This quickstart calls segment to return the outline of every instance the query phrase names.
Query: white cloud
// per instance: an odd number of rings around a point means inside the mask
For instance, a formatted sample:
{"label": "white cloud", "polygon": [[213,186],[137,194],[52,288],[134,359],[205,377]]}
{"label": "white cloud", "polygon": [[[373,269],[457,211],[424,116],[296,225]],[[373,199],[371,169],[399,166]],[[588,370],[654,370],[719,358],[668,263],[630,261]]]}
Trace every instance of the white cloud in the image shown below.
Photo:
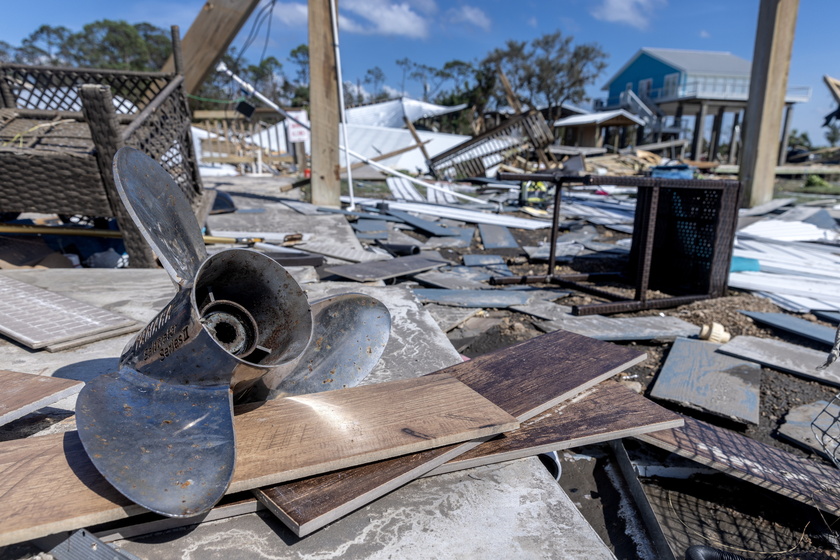
{"label": "white cloud", "polygon": [[[341,30],[360,34],[401,36],[413,38],[425,38],[429,31],[429,23],[423,16],[416,12],[408,2],[392,2],[388,0],[343,0],[340,4],[340,10],[346,12],[344,16],[339,20]],[[425,10],[433,6],[428,2],[423,2],[419,5]],[[355,17],[346,16],[347,12],[351,13]]]}
{"label": "white cloud", "polygon": [[643,30],[647,29],[651,18],[656,10],[667,5],[667,0],[602,0],[601,4],[597,6],[590,12],[593,17],[600,20],[615,23],[622,23]]}
{"label": "white cloud", "polygon": [[429,15],[435,14],[439,10],[435,0],[408,0],[411,5],[417,10],[422,13]]}
{"label": "white cloud", "polygon": [[408,93],[392,87],[385,84],[382,89],[384,93],[388,95],[391,98],[395,98],[404,97],[408,96]]}
{"label": "white cloud", "polygon": [[448,11],[447,14],[449,21],[454,24],[468,24],[473,25],[485,31],[490,31],[492,24],[490,18],[486,15],[484,11],[477,7],[464,5],[458,8],[454,8]]}
{"label": "white cloud", "polygon": [[276,19],[282,23],[290,27],[303,26],[307,25],[308,19],[308,7],[306,3],[277,3],[273,12]]}
{"label": "white cloud", "polygon": [[699,32],[699,37],[705,39],[707,39],[711,37],[711,34],[706,30],[704,29]]}
{"label": "white cloud", "polygon": [[527,23],[530,26],[536,28],[538,25],[538,20],[535,16],[531,16],[533,17],[528,18]]}

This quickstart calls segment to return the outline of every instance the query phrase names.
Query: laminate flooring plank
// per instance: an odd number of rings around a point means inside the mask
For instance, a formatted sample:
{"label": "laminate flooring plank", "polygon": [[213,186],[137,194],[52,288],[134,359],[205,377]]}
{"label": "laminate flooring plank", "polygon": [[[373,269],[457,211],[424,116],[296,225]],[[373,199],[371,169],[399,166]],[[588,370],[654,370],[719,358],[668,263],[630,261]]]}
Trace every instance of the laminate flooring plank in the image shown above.
{"label": "laminate flooring plank", "polygon": [[811,310],[811,314],[812,313],[818,318],[824,321],[830,322],[834,324],[840,324],[840,311],[832,310]]}
{"label": "laminate flooring plank", "polygon": [[[443,370],[450,373],[522,422],[532,418],[644,359],[644,355],[628,348],[598,341],[564,331],[556,331]],[[308,534],[423,475],[481,443],[470,442],[460,445],[417,453],[381,462],[257,490],[255,494],[278,518],[299,536]]]}
{"label": "laminate flooring plank", "polygon": [[751,312],[742,310],[741,313],[761,324],[775,328],[825,344],[830,347],[834,344],[835,336],[835,329],[796,317],[781,313]]}
{"label": "laminate flooring plank", "polygon": [[508,228],[504,226],[485,224],[479,224],[478,226],[482,241],[485,249],[519,249],[519,245]]}
{"label": "laminate flooring plank", "polygon": [[0,370],[0,416],[0,426],[8,423],[64,398],[78,393],[84,384],[80,381],[10,371]]}
{"label": "laminate flooring plank", "polygon": [[[812,429],[812,425],[816,420],[816,426],[836,439],[839,435],[840,427],[836,425],[834,418],[840,418],[840,406],[834,403],[830,405],[827,401],[822,400],[792,408],[785,416],[783,422],[778,429],[778,434],[808,450],[829,458],[825,450],[816,438]],[[832,450],[830,443],[828,451]],[[822,414],[824,410],[827,414]]]}
{"label": "laminate flooring plank", "polygon": [[678,337],[672,346],[650,392],[651,397],[672,402],[721,416],[755,424],[759,423],[759,404],[761,367],[757,364],[715,352],[721,346],[714,343]]}
{"label": "laminate flooring plank", "polygon": [[435,475],[535,455],[542,453],[624,438],[665,429],[682,427],[683,418],[614,381],[606,380],[584,393],[551,409],[540,415],[522,423],[518,429],[496,437],[453,459],[430,472],[426,476]]}
{"label": "laminate flooring plank", "polygon": [[397,218],[417,229],[431,236],[440,237],[455,236],[459,236],[461,233],[452,229],[444,227],[431,221],[420,218],[406,212],[394,209],[389,209],[385,213]]}
{"label": "laminate flooring plank", "polygon": [[445,261],[429,257],[421,254],[403,257],[399,257],[383,261],[333,266],[326,267],[324,271],[346,278],[360,282],[364,282],[387,279],[414,274],[447,265]]}
{"label": "laminate flooring plank", "polygon": [[834,467],[829,467],[764,444],[737,433],[686,417],[684,427],[636,436],[640,440],[767,489],[835,515],[840,514],[840,472]]}
{"label": "laminate flooring plank", "polygon": [[[238,408],[234,421],[237,443],[237,458],[233,479],[228,492],[236,492],[454,443],[489,436],[519,426],[514,418],[447,373],[439,372],[418,378],[288,398]],[[0,546],[129,516],[144,511],[116,491],[95,469],[81,445],[76,431],[0,443]],[[62,499],[55,499],[58,488]]]}
{"label": "laminate flooring plank", "polygon": [[840,387],[840,363],[835,362],[823,370],[816,369],[826,361],[828,353],[815,350],[779,340],[742,335],[734,337],[731,341],[718,348],[717,352],[752,361],[771,368],[831,385]]}
{"label": "laminate flooring plank", "polygon": [[[538,328],[546,333],[558,329],[563,329],[601,340],[610,341],[651,340],[671,340],[676,338],[697,335],[699,331],[699,327],[673,316],[651,316],[614,318],[597,315],[585,316],[580,317],[566,314],[548,321],[534,323]],[[549,306],[535,308],[535,313],[552,314],[558,310]],[[516,310],[528,313],[532,312],[528,306],[516,307]]]}

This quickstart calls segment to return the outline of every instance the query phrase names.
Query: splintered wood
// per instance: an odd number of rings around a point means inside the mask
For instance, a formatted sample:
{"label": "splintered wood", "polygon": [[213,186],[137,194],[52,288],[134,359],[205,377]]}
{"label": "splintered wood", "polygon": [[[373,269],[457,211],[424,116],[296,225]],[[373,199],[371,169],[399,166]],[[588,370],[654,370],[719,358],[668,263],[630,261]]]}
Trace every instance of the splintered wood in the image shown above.
{"label": "splintered wood", "polygon": [[[522,422],[532,418],[644,359],[644,355],[633,350],[563,331],[555,331],[508,348],[488,354],[444,370]],[[417,478],[475,447],[482,442],[474,442],[426,451],[323,475],[256,491],[257,497],[276,515],[298,535],[303,536]]]}
{"label": "splintered wood", "polygon": [[[245,408],[235,419],[238,455],[230,492],[298,478],[471,439],[485,437],[517,427],[516,420],[447,373],[442,372],[418,378],[277,400]],[[145,511],[119,494],[98,472],[88,458],[75,431],[0,443],[0,546],[137,514]],[[56,499],[56,491],[60,491],[61,499]]]}

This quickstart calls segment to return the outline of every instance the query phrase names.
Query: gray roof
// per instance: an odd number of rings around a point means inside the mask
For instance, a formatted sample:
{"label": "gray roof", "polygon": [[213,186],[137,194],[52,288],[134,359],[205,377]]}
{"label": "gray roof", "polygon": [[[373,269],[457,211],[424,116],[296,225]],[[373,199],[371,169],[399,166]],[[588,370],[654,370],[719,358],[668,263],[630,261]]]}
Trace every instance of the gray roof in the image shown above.
{"label": "gray roof", "polygon": [[683,71],[687,74],[737,76],[749,78],[751,71],[751,62],[727,52],[699,51],[645,47],[636,52],[607,82],[601,89],[607,90],[613,81],[643,54],[647,54]]}
{"label": "gray roof", "polygon": [[678,68],[689,74],[706,74],[740,76],[749,77],[751,70],[751,62],[727,52],[698,51],[654,48],[643,48],[642,51],[670,65]]}

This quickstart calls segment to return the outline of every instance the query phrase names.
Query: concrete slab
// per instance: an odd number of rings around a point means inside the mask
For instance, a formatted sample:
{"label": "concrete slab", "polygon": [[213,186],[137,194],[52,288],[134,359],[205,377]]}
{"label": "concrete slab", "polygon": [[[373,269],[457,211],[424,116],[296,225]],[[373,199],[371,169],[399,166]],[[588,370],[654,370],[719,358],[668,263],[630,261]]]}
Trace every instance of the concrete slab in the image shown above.
{"label": "concrete slab", "polygon": [[355,513],[303,539],[299,539],[265,512],[256,513],[156,535],[114,542],[119,548],[145,558],[193,558],[227,560],[231,558],[317,559],[359,558],[374,559],[507,558],[530,559],[559,558],[586,560],[614,559],[612,554],[537,459],[529,458],[415,481]]}

